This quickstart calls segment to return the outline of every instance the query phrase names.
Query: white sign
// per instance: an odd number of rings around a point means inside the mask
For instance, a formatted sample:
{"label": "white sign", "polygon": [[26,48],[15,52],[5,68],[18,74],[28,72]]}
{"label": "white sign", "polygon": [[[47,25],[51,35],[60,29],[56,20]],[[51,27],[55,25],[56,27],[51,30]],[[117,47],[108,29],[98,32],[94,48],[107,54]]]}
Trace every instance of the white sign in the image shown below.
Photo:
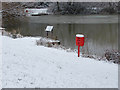
{"label": "white sign", "polygon": [[0,26],[0,30],[6,29],[1,27]]}
{"label": "white sign", "polygon": [[53,27],[54,26],[47,26],[45,31],[52,31]]}

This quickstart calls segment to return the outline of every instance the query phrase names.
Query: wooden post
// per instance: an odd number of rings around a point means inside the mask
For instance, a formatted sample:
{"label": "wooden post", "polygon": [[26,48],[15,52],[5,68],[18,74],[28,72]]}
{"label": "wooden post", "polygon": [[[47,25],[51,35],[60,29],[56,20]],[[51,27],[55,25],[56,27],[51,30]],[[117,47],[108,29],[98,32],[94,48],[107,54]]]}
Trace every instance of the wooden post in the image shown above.
{"label": "wooden post", "polygon": [[52,33],[51,38],[53,38],[53,31],[51,31],[51,35]]}
{"label": "wooden post", "polygon": [[78,58],[80,55],[80,46],[78,46]]}
{"label": "wooden post", "polygon": [[47,39],[48,37],[48,30],[47,32]]}
{"label": "wooden post", "polygon": [[3,35],[3,29],[2,31],[2,37]]}

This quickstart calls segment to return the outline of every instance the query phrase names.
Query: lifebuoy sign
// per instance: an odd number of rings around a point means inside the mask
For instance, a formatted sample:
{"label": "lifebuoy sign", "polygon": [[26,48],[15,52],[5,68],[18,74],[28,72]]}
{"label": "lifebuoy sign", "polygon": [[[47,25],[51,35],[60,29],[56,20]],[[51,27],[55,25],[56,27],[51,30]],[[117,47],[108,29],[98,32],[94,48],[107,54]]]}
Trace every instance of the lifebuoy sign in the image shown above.
{"label": "lifebuoy sign", "polygon": [[84,46],[84,35],[82,34],[76,34],[76,44],[78,47],[78,58],[79,56],[80,50],[80,46]]}

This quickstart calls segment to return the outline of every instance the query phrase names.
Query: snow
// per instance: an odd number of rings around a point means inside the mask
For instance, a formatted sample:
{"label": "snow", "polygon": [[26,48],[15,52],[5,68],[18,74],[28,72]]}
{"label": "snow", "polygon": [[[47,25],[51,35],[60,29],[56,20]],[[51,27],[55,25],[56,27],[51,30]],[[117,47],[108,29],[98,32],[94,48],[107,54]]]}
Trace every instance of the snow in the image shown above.
{"label": "snow", "polygon": [[[48,13],[47,10],[49,9],[45,8],[38,9],[34,8],[36,9],[32,8],[33,9],[28,8],[23,11],[27,14],[34,14],[32,15],[41,14],[47,14]],[[25,11],[28,10],[28,12]]]}
{"label": "snow", "polygon": [[[0,90],[2,89],[2,38],[0,37]],[[2,31],[0,29],[0,36],[2,35]]]}
{"label": "snow", "polygon": [[84,35],[82,34],[76,34],[76,37],[84,37]]}
{"label": "snow", "polygon": [[5,88],[118,88],[118,65],[116,64],[111,63],[103,61],[100,61],[92,59],[80,57],[77,57],[77,53],[71,52],[67,52],[64,50],[55,49],[42,46],[38,46],[35,44],[37,39],[38,40],[40,39],[37,37],[26,37],[22,38],[14,39],[4,36],[0,36],[0,38],[2,38],[3,45],[2,50],[2,57],[3,55],[2,62],[2,73],[3,77],[2,78],[2,87]]}
{"label": "snow", "polygon": [[[45,40],[42,42],[61,42],[58,40],[54,40],[49,38],[43,37],[45,38],[41,37],[39,39]],[[38,39],[38,41],[39,41],[39,40]]]}

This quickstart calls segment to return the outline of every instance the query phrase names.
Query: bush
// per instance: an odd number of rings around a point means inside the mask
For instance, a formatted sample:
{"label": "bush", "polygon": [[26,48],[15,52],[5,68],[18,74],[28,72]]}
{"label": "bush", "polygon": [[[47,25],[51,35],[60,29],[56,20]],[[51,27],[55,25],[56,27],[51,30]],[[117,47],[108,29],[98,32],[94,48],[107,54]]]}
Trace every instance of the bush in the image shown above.
{"label": "bush", "polygon": [[115,63],[120,63],[120,52],[118,51],[113,51],[115,50],[109,51],[111,50],[106,50],[105,55],[105,56],[108,61],[111,61]]}

